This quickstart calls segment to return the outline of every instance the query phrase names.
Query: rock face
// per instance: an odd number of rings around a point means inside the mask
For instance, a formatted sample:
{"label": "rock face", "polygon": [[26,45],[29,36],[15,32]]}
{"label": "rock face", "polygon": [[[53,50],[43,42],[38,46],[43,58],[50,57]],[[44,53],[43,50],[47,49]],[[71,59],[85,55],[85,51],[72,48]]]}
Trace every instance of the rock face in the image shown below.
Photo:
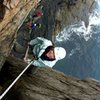
{"label": "rock face", "polygon": [[37,0],[33,1],[35,0],[26,0],[20,1],[22,0],[17,0],[15,1],[17,2],[13,2],[16,0],[2,0],[0,2],[0,12],[1,10],[0,15],[0,70],[1,68],[4,63],[6,58],[10,53],[11,50],[13,46],[14,41],[17,35],[17,32],[19,28],[22,24],[25,19],[30,11],[31,11],[31,9],[36,7],[38,3],[38,1]]}
{"label": "rock face", "polygon": [[14,86],[10,91],[6,97],[5,96],[6,100],[100,100],[100,82],[97,81],[92,79],[80,80],[75,78],[69,77],[71,76],[66,76],[62,73],[49,68],[38,68],[36,69],[31,69],[31,73],[27,75],[27,73],[22,76],[21,78]]}

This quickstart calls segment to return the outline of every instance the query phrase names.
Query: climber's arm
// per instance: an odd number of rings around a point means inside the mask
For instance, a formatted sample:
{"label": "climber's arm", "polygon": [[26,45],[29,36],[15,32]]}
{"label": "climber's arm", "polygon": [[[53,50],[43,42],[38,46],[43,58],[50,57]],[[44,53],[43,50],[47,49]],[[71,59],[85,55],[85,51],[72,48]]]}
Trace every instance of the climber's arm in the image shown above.
{"label": "climber's arm", "polygon": [[34,39],[29,42],[29,46],[30,44],[31,46],[39,43],[42,43],[44,41],[40,38],[42,37],[38,37]]}
{"label": "climber's arm", "polygon": [[46,39],[42,37],[38,37],[34,39],[29,42],[29,45],[34,45],[40,43],[38,44],[42,44],[47,45],[47,44],[52,45],[52,42],[51,41]]}
{"label": "climber's arm", "polygon": [[27,60],[29,49],[29,44],[26,50],[25,56],[24,57],[24,61],[27,62]]}

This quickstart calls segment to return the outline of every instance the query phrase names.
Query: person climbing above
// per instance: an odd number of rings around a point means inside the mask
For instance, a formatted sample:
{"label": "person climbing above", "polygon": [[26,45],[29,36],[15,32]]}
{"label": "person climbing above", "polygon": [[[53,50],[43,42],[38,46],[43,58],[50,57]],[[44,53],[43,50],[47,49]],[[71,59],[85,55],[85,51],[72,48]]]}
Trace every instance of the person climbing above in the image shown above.
{"label": "person climbing above", "polygon": [[24,59],[25,62],[28,63],[28,57],[27,59],[28,55],[29,47],[30,47],[34,48],[32,49],[33,55],[36,57],[34,57],[32,65],[40,67],[46,67],[47,66],[52,68],[56,63],[57,61],[63,59],[66,55],[66,50],[62,47],[54,47],[53,43],[49,40],[41,37],[38,37],[34,39],[29,42],[28,45]]}
{"label": "person climbing above", "polygon": [[41,12],[40,10],[36,12],[32,17],[32,18],[37,17],[41,17],[43,15],[42,10]]}
{"label": "person climbing above", "polygon": [[39,10],[35,12],[35,14],[30,16],[30,19],[27,19],[26,24],[26,26],[27,28],[32,30],[33,29],[37,28],[41,28],[41,23],[35,23],[43,14],[41,10]]}
{"label": "person climbing above", "polygon": [[34,29],[39,28],[37,29],[41,28],[41,24],[39,23],[32,23],[31,21],[26,23],[26,27],[29,29]]}

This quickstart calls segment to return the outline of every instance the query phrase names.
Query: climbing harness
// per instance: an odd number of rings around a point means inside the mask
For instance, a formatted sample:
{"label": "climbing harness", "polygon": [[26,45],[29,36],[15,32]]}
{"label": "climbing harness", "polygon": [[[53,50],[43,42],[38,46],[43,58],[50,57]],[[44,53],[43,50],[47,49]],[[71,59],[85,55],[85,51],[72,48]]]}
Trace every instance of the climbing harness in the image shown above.
{"label": "climbing harness", "polygon": [[3,93],[0,97],[0,100],[1,100],[12,87],[18,80],[24,73],[30,66],[33,62],[32,60],[26,67],[18,76],[10,85]]}

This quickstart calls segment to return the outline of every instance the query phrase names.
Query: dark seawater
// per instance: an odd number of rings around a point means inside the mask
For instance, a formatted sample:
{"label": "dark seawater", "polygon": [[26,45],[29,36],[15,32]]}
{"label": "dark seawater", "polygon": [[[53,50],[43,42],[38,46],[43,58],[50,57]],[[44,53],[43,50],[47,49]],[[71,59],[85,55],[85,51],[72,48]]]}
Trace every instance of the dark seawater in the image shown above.
{"label": "dark seawater", "polygon": [[82,79],[90,77],[94,78],[98,80],[100,80],[100,27],[99,25],[97,26],[92,26],[92,33],[91,37],[90,37],[87,42],[83,37],[78,36],[75,32],[69,33],[72,34],[70,38],[66,41],[61,42],[57,42],[58,47],[59,46],[64,46],[62,47],[66,48],[67,54],[66,58],[58,62],[57,63],[54,67],[54,69],[56,69],[65,73],[65,74],[80,78]]}

